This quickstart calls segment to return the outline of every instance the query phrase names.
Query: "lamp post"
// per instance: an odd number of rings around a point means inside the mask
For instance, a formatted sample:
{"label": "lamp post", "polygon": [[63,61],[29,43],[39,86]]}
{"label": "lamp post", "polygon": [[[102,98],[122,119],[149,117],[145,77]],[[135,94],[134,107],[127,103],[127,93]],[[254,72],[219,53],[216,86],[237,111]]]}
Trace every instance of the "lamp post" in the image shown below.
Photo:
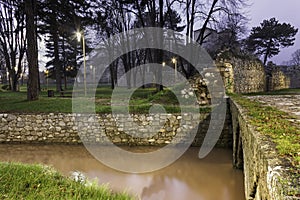
{"label": "lamp post", "polygon": [[94,84],[95,82],[95,67],[92,65],[90,65],[90,68],[92,72],[92,80]]}
{"label": "lamp post", "polygon": [[19,79],[17,77],[18,72],[18,68],[16,65],[14,68],[14,76],[16,80],[15,79],[16,85],[16,90],[19,91],[20,91],[19,84]]}
{"label": "lamp post", "polygon": [[8,68],[6,74],[7,84],[10,85],[10,81]]}
{"label": "lamp post", "polygon": [[177,79],[177,62],[176,58],[172,58],[172,63],[174,63],[174,67],[175,69],[174,68],[175,72],[175,82]]}
{"label": "lamp post", "polygon": [[46,69],[44,72],[46,76],[45,79],[46,77],[47,87],[47,92],[48,90],[48,78],[49,70]]}
{"label": "lamp post", "polygon": [[81,40],[82,37],[83,52],[83,56],[84,68],[84,92],[85,96],[87,95],[87,91],[86,80],[86,64],[85,49],[85,41],[84,34],[80,32],[76,32],[76,34],[78,42],[82,41]]}
{"label": "lamp post", "polygon": [[68,73],[73,70],[73,67],[71,66],[67,66],[65,70],[66,71],[65,74],[65,89],[67,89],[67,83],[68,79],[67,81]]}

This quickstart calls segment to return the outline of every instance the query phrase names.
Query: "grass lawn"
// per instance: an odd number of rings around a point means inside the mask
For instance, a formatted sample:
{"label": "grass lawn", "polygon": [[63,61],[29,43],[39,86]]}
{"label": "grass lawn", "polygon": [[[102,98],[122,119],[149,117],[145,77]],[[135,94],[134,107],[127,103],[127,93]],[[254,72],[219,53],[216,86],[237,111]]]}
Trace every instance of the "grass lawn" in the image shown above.
{"label": "grass lawn", "polygon": [[30,200],[41,199],[50,200],[67,199],[73,200],[78,199],[109,200],[107,199],[116,200],[130,200],[134,198],[124,193],[114,193],[106,186],[98,186],[95,184],[90,184],[89,186],[85,186],[85,182],[80,183],[63,176],[51,168],[39,165],[32,165],[13,163],[0,163],[0,199],[6,200],[11,199],[26,199]]}
{"label": "grass lawn", "polygon": [[[0,89],[0,100],[1,104],[0,108],[0,112],[7,112],[30,113],[72,113],[72,90],[66,90],[67,94],[66,97],[62,97],[56,92],[54,97],[48,97],[45,89],[41,92],[39,96],[39,100],[30,102],[26,100],[27,96],[26,89],[23,87],[21,87],[20,92],[13,92]],[[188,100],[184,99],[185,105],[179,106],[179,102],[175,94],[168,89],[158,93],[155,92],[155,88],[142,88],[135,90],[130,98],[129,109],[131,113],[148,113],[150,108],[154,104],[158,104],[163,105],[167,113],[177,113],[181,112],[181,107],[192,110],[196,108],[194,105],[189,104]],[[109,87],[103,87],[98,87],[95,94],[95,102],[91,101],[91,104],[95,103],[95,107],[96,113],[111,113],[111,98],[113,90]],[[116,109],[124,109],[126,103],[121,101],[121,99],[118,103],[118,98],[114,98],[117,100],[117,104]],[[211,110],[208,108],[200,108],[200,111],[208,112]],[[128,92],[125,88],[124,92]],[[181,95],[176,94],[180,97]]]}

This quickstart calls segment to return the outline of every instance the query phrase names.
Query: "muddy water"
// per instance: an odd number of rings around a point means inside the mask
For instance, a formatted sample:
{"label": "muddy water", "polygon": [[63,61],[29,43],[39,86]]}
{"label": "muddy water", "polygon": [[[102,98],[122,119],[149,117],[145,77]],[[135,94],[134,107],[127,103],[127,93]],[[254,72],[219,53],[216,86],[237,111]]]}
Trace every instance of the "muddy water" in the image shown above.
{"label": "muddy water", "polygon": [[231,159],[232,151],[224,149],[214,149],[206,158],[201,160],[197,158],[198,148],[190,148],[181,158],[171,165],[161,170],[155,172],[144,174],[131,174],[118,172],[103,165],[88,153],[83,146],[61,145],[47,145],[43,146],[37,145],[2,145],[0,147],[0,161],[15,161],[27,163],[41,163],[51,165],[65,175],[70,175],[70,171],[81,171],[90,179],[98,178],[100,184],[104,183],[108,183],[112,189],[122,191],[126,190],[130,193],[139,197],[143,200],[239,200],[244,200],[243,176],[242,172],[232,168]]}

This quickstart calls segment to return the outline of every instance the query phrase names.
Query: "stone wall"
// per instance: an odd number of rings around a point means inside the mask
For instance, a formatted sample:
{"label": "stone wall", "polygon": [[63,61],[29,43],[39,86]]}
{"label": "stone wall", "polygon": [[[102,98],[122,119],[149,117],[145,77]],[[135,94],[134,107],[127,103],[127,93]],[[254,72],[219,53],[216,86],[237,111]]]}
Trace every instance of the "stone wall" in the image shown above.
{"label": "stone wall", "polygon": [[245,195],[247,200],[285,200],[300,199],[291,195],[291,194],[300,189],[292,188],[289,186],[291,182],[298,184],[297,180],[293,180],[293,175],[290,174],[285,162],[280,157],[276,152],[275,147],[268,137],[260,134],[254,127],[250,125],[249,120],[243,109],[235,102],[231,100],[230,102],[230,106],[232,118],[233,140],[233,165],[238,168],[243,168],[244,172]]}
{"label": "stone wall", "polygon": [[271,73],[271,75],[269,79],[270,82],[269,83],[270,87],[269,88],[270,91],[283,89],[291,87],[290,86],[290,80],[280,69],[276,68]]}
{"label": "stone wall", "polygon": [[286,66],[284,67],[277,66],[271,62],[269,62],[266,67],[266,71],[267,77],[266,75],[267,85],[267,91],[270,91],[283,89],[290,88],[292,82],[296,81],[294,80],[293,80],[290,78],[295,76],[291,74],[295,73],[294,72],[293,70],[291,71],[284,71],[286,70]]}
{"label": "stone wall", "polygon": [[[216,60],[215,64],[221,75],[224,85],[224,87],[227,93],[247,93],[262,92],[266,91],[267,86],[266,83],[266,77],[265,70],[263,65],[260,61],[256,60],[243,60],[235,58],[230,59],[232,60]],[[211,98],[208,91],[206,83],[202,77],[198,76],[193,76],[190,80],[192,87],[197,94],[198,100],[199,105],[205,105],[210,104]],[[279,77],[278,79],[282,78],[281,74],[276,73],[273,77]],[[273,85],[277,84],[274,79]],[[285,83],[287,81],[284,79]]]}
{"label": "stone wall", "polygon": [[[118,115],[118,120],[114,119],[111,114],[104,114],[93,116],[88,116],[87,122],[80,122],[76,123],[74,114],[56,114],[52,113],[48,114],[20,114],[6,113],[0,115],[0,143],[64,143],[73,144],[82,143],[82,139],[86,142],[91,142],[102,143],[107,136],[113,143],[120,145],[167,145],[172,139],[179,140],[185,136],[183,132],[197,126],[192,122],[200,122],[197,134],[193,143],[194,146],[201,146],[210,122],[210,118],[209,113],[200,113],[198,121],[194,115],[188,114],[179,115],[171,114],[158,114],[151,116],[144,114],[134,114],[130,115],[132,122],[136,122],[136,126],[129,125],[128,128],[126,121],[129,121],[128,116]],[[232,136],[229,127],[229,121],[226,121],[221,137],[217,145],[219,147],[228,147],[232,146]],[[148,134],[146,126],[150,126],[158,131],[151,137],[144,137]],[[135,134],[142,137],[134,137],[125,133],[129,130]],[[80,131],[81,137],[78,136],[78,127],[83,127]],[[122,124],[117,124],[118,121],[122,121],[126,122]],[[184,120],[184,124],[180,126],[181,120]]]}
{"label": "stone wall", "polygon": [[247,59],[243,60],[241,59],[233,58],[230,60],[217,60],[216,64],[222,76],[226,90],[227,92],[234,93],[245,93],[260,92],[265,91],[266,87],[266,78],[264,69],[263,65],[260,61],[256,60],[251,60]]}
{"label": "stone wall", "polygon": [[286,75],[290,82],[290,83],[289,87],[292,88],[300,88],[300,66],[279,66],[279,67],[284,74]]}
{"label": "stone wall", "polygon": [[224,85],[226,92],[231,93],[235,92],[234,91],[234,73],[232,64],[228,62],[218,62],[220,63],[216,63],[218,69],[219,69],[221,76],[223,80]]}
{"label": "stone wall", "polygon": [[223,79],[224,84],[226,92],[233,93],[248,93],[270,91],[283,89],[288,88],[300,88],[300,66],[277,66],[270,62],[265,68],[259,60],[255,60],[231,58],[230,60],[217,60],[216,65],[218,68]]}
{"label": "stone wall", "polygon": [[248,60],[234,59],[232,62],[233,69],[234,75],[234,92],[237,93],[244,93],[261,92],[265,91],[266,85],[264,68],[261,62],[256,60]]}

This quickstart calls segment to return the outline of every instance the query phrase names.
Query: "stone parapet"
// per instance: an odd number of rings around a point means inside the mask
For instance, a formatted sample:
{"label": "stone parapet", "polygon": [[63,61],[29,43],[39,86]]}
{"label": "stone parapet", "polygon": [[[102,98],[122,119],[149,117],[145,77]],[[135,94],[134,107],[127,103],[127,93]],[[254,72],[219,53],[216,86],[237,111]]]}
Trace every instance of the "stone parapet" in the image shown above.
{"label": "stone parapet", "polygon": [[268,137],[259,133],[249,122],[249,118],[242,107],[232,100],[230,100],[230,107],[232,118],[233,140],[233,165],[238,168],[243,168],[244,172],[245,194],[247,200],[293,200],[300,199],[297,195],[300,194],[299,179],[299,175],[297,176],[289,171],[289,166],[284,159],[280,157],[276,150],[275,145]]}

